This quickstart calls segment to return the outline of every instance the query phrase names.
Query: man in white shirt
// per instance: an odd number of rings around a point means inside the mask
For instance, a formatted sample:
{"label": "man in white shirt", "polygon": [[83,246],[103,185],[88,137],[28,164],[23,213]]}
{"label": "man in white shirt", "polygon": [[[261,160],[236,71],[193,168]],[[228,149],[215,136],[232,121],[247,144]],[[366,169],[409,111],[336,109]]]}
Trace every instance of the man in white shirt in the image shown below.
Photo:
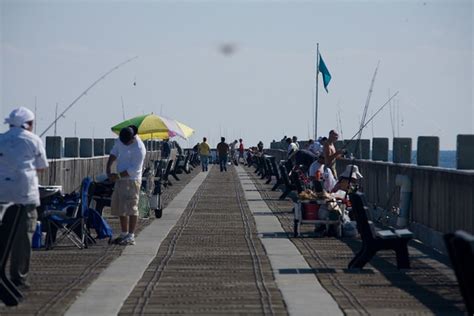
{"label": "man in white shirt", "polygon": [[[112,149],[107,163],[106,172],[110,180],[115,182],[114,190],[112,195],[111,208],[112,215],[119,216],[121,228],[121,235],[114,242],[124,245],[135,245],[134,233],[139,213],[138,210],[139,194],[141,185],[142,171],[144,161],[146,153],[146,148],[132,127],[127,127],[120,131],[119,138],[115,143]],[[111,173],[112,164],[117,160],[116,173]]]}
{"label": "man in white shirt", "polygon": [[12,111],[5,121],[10,127],[9,131],[0,135],[0,202],[12,202],[20,206],[19,225],[12,242],[10,273],[11,281],[20,288],[28,288],[27,278],[31,254],[31,239],[36,227],[37,217],[36,207],[40,205],[37,172],[49,167],[42,141],[38,136],[32,133],[34,117],[33,112],[26,108],[21,107]]}
{"label": "man in white shirt", "polygon": [[288,159],[291,159],[294,155],[298,149],[297,145],[294,142],[293,143],[291,138],[286,138],[286,141],[288,145],[287,152]]}

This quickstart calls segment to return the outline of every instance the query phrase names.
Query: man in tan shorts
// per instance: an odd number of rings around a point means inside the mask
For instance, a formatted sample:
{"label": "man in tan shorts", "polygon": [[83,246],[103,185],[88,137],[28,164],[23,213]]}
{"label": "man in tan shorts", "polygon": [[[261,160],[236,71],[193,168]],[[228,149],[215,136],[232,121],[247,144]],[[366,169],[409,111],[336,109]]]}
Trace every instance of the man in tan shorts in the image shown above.
{"label": "man in tan shorts", "polygon": [[[115,143],[112,149],[107,163],[106,172],[109,179],[115,183],[111,204],[111,211],[112,215],[119,216],[121,229],[121,233],[113,242],[123,245],[135,245],[134,233],[138,216],[138,205],[142,174],[142,170],[146,152],[146,148],[132,127],[127,127],[120,130],[119,138]],[[117,160],[116,173],[111,173],[112,164]]]}

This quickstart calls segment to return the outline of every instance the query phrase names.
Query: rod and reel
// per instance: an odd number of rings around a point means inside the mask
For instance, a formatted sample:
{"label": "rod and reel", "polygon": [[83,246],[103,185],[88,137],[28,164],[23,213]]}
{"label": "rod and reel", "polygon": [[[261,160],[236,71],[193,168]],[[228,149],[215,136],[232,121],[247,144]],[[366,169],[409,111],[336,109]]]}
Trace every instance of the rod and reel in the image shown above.
{"label": "rod and reel", "polygon": [[354,140],[369,123],[385,108],[396,95],[398,95],[399,92],[398,91],[390,97],[371,117],[362,125],[359,129],[348,141],[343,147],[342,149],[346,149],[350,143],[354,142],[355,141],[359,141],[359,139],[355,140]]}
{"label": "rod and reel", "polygon": [[59,119],[63,118],[65,113],[69,110],[85,95],[97,84],[104,79],[110,74],[124,65],[138,58],[138,56],[129,59],[117,65],[101,76],[95,81],[75,99],[74,100],[71,104],[66,107],[66,109],[61,112],[55,119],[40,135],[41,138],[51,127],[52,127],[56,124]]}

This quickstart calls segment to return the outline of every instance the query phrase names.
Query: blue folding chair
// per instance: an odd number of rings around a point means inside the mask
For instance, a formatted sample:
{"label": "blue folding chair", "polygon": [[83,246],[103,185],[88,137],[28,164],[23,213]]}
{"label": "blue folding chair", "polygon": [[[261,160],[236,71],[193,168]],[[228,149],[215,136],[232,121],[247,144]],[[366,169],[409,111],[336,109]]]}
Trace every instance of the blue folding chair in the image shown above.
{"label": "blue folding chair", "polygon": [[[57,209],[49,209],[44,212],[44,219],[47,227],[46,250],[51,249],[61,241],[67,239],[80,249],[86,248],[95,241],[86,226],[87,219],[89,211],[90,198],[93,190],[92,181],[91,177],[87,177],[82,181],[80,195],[78,199],[67,202],[61,205],[59,210]],[[59,236],[56,236],[58,232]]]}

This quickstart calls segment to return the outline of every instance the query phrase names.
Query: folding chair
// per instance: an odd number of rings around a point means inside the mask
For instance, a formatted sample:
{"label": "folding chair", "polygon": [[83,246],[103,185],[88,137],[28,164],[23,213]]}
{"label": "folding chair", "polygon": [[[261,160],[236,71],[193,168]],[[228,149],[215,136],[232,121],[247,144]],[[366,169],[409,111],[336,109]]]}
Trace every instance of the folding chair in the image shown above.
{"label": "folding chair", "polygon": [[[91,178],[87,177],[82,181],[80,195],[78,199],[64,203],[60,210],[47,210],[44,215],[44,219],[47,227],[46,250],[51,249],[62,240],[67,238],[71,242],[80,249],[87,248],[89,244],[95,243],[94,239],[87,228],[86,223],[88,214],[90,197],[92,196],[93,187]],[[59,236],[55,235],[59,232]]]}

